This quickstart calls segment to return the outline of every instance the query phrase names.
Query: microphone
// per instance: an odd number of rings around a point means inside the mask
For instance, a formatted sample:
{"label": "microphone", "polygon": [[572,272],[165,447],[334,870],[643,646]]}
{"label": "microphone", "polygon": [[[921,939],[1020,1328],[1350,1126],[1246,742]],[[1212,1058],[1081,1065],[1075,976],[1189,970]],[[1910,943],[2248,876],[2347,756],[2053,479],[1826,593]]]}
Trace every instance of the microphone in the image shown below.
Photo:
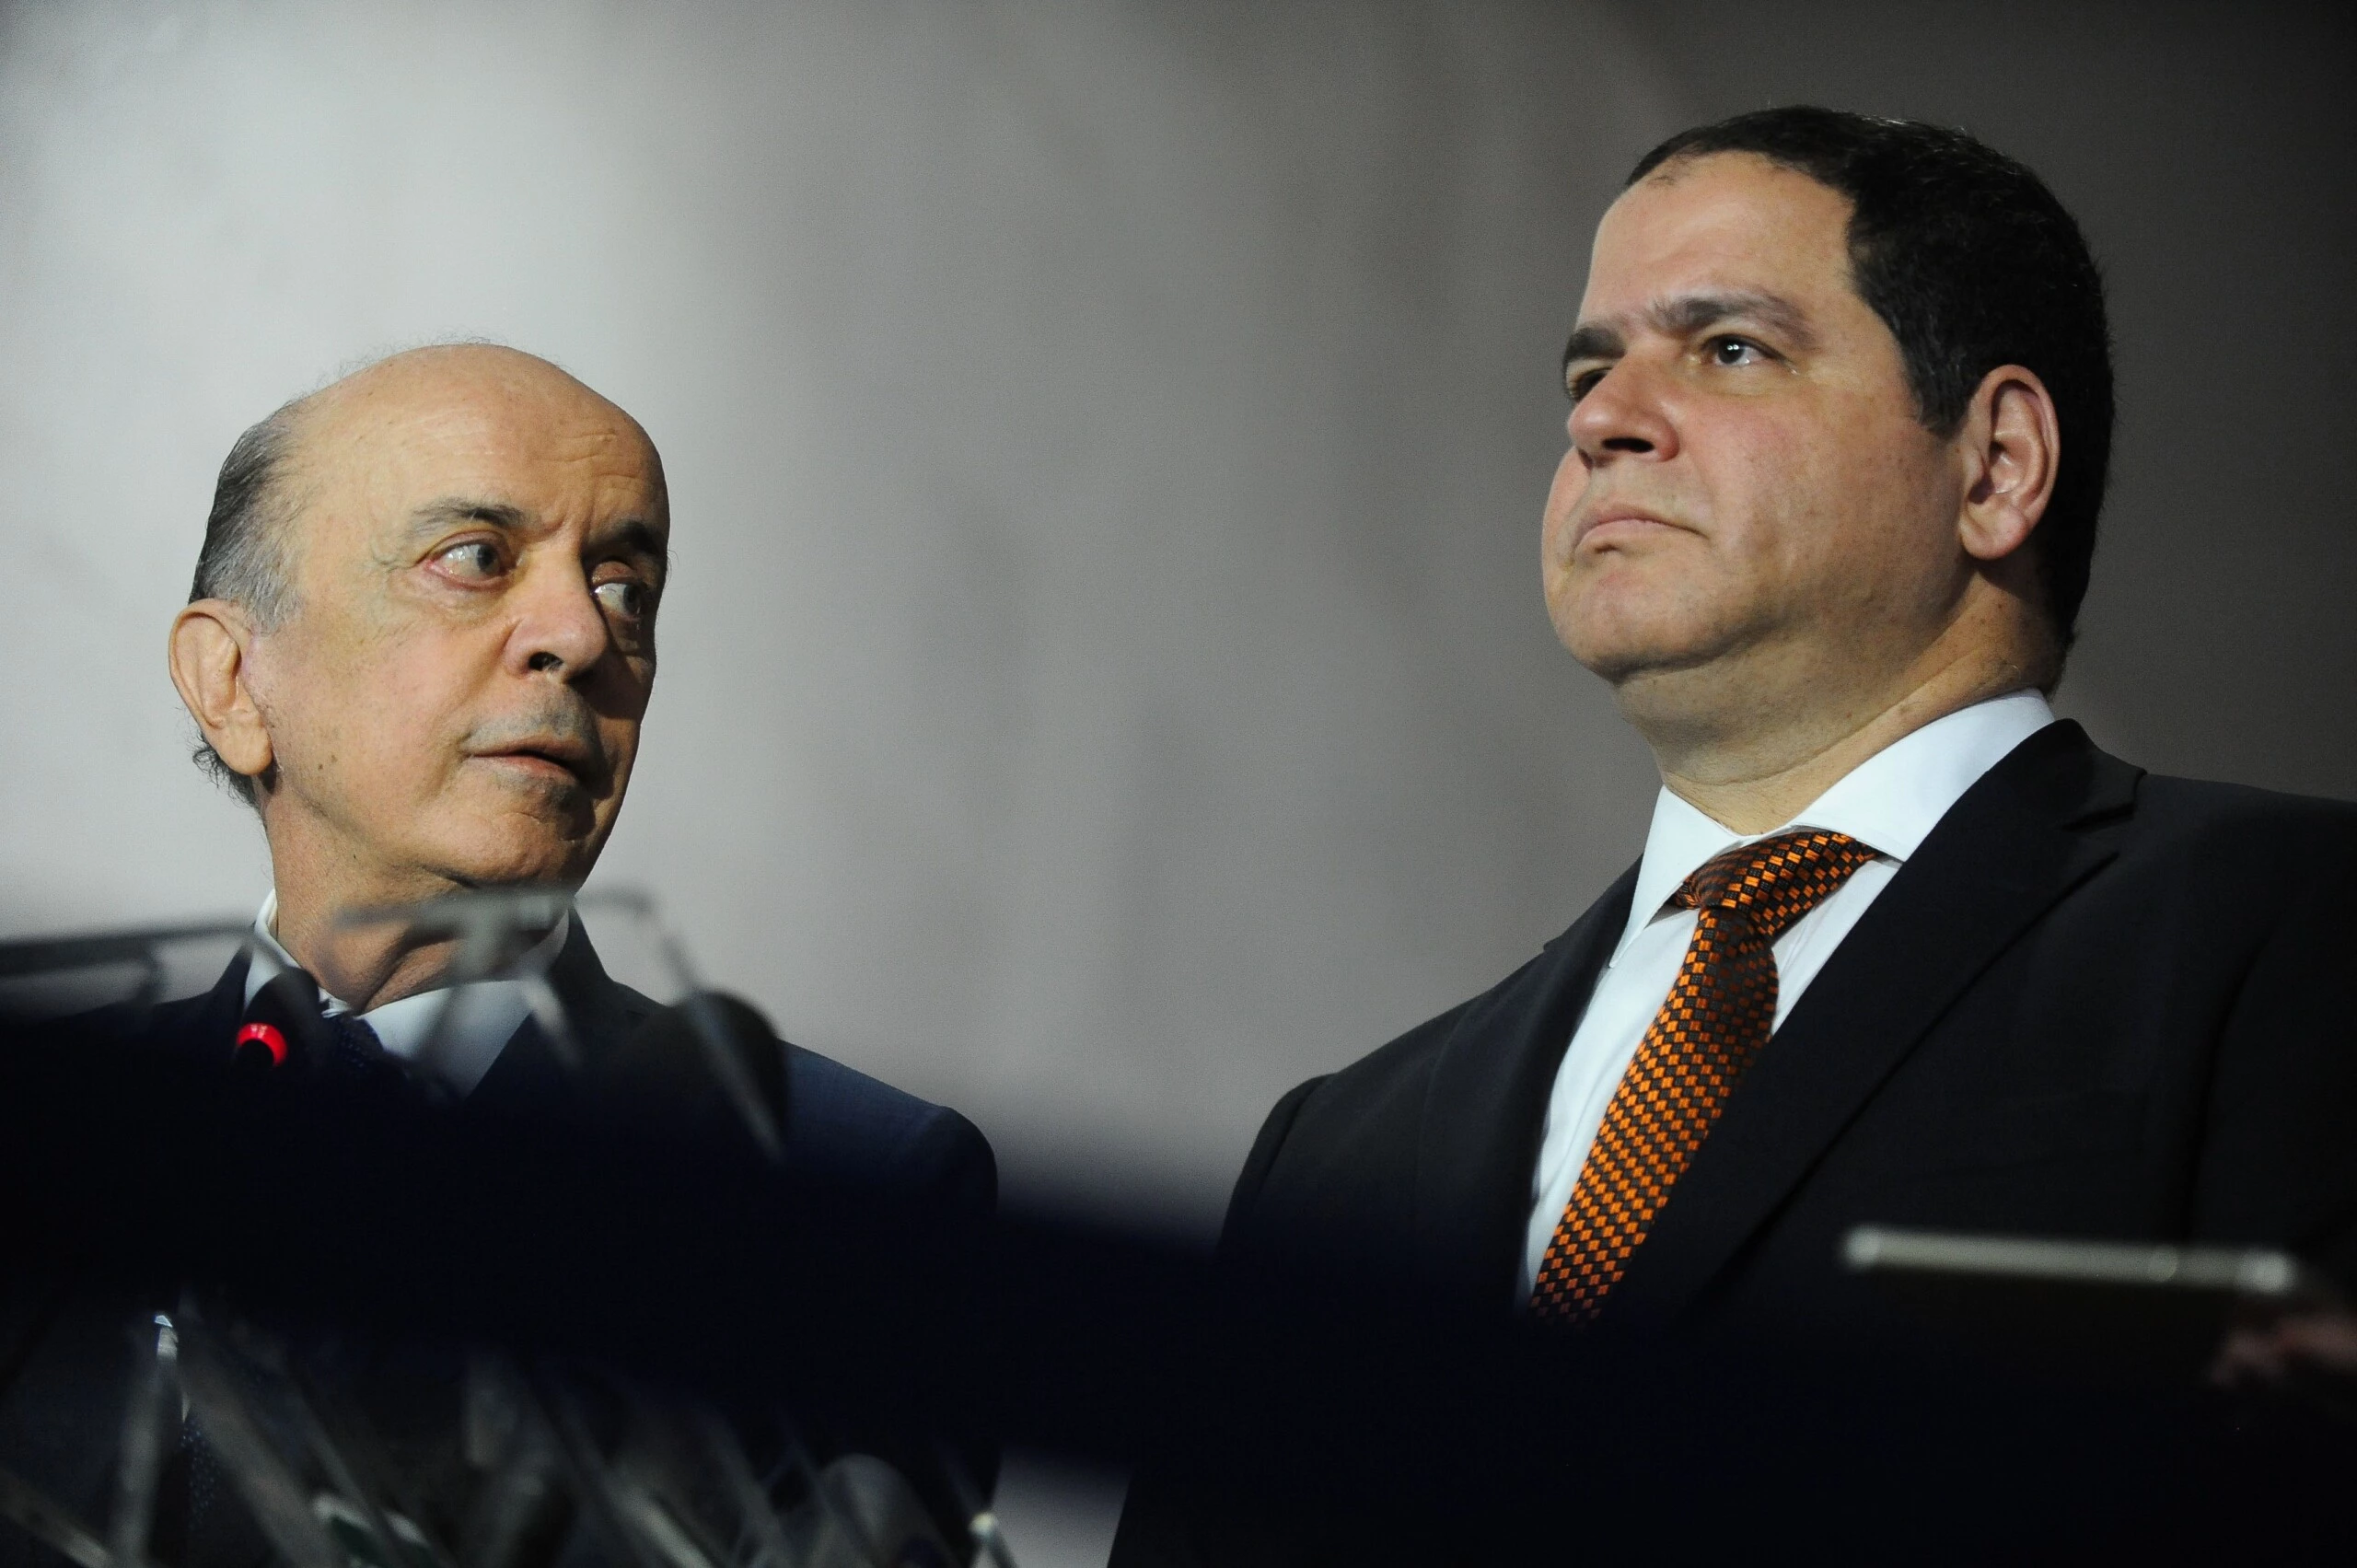
{"label": "microphone", "polygon": [[323,1058],[331,1042],[331,1029],[322,1013],[318,987],[309,975],[297,969],[285,969],[257,992],[245,1009],[231,1046],[231,1064],[240,1072],[261,1073],[290,1067],[304,1069]]}

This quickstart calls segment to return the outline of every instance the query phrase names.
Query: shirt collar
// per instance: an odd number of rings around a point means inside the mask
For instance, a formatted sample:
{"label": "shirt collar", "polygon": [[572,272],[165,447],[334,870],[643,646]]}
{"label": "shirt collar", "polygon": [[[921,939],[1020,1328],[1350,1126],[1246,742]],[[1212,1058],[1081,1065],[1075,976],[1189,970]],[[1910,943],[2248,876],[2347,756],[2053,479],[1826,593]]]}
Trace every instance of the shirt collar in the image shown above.
{"label": "shirt collar", "polygon": [[[524,986],[515,979],[501,979],[417,993],[361,1014],[389,1053],[430,1072],[462,1096],[471,1092],[531,1009]],[[278,903],[274,889],[267,895],[255,921],[245,987],[247,1003],[281,972],[299,967],[274,935]],[[551,933],[519,959],[518,968],[527,973],[546,971],[568,939],[572,917],[569,910]],[[348,1003],[321,992],[323,1010],[330,1017],[353,1011]],[[429,1042],[435,1047],[430,1062],[423,1055]]]}
{"label": "shirt collar", "polygon": [[1920,727],[1867,759],[1787,822],[1762,834],[1736,834],[1664,786],[1657,798],[1627,924],[1612,957],[1615,964],[1637,933],[1663,914],[1670,898],[1694,871],[1730,848],[1804,826],[1840,832],[1869,845],[1887,860],[1904,863],[1972,784],[2026,739],[2055,720],[2041,692],[2026,690],[1976,703]]}

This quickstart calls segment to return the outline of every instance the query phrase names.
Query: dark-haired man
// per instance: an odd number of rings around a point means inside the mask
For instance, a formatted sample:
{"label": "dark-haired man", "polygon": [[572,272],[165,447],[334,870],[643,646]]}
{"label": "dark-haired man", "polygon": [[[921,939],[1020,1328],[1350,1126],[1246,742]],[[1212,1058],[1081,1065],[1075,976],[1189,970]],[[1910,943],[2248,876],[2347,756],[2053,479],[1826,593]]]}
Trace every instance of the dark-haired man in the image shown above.
{"label": "dark-haired man", "polygon": [[[2073,221],[2031,172],[1958,132],[1805,108],[1764,111],[1681,134],[1643,160],[1601,224],[1565,365],[1569,444],[1543,512],[1541,575],[1555,630],[1652,747],[1664,782],[1643,856],[1561,937],[1501,984],[1277,1104],[1236,1188],[1224,1245],[1242,1255],[1354,1254],[1464,1309],[1575,1327],[1594,1321],[1829,1337],[1869,1320],[1875,1304],[1836,1261],[1843,1233],[1863,1221],[1962,1231],[2278,1246],[2357,1281],[2357,1051],[2344,979],[2357,939],[2357,808],[2144,774],[2048,711],[2086,583],[2113,417],[2100,278]],[[1124,1562],[1185,1558],[1186,1505],[1147,1486],[1125,1529]]]}

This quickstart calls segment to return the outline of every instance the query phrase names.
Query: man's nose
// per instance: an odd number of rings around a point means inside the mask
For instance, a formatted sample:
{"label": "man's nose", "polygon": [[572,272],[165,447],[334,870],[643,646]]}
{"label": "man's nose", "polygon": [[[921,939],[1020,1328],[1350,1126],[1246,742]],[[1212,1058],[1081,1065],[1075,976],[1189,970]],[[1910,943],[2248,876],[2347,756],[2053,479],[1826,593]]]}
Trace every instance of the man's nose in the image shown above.
{"label": "man's nose", "polygon": [[1670,458],[1677,450],[1677,431],[1664,406],[1658,372],[1641,362],[1624,358],[1613,366],[1581,396],[1569,419],[1568,430],[1573,445],[1591,470],[1623,457]]}
{"label": "man's nose", "polygon": [[509,643],[509,657],[522,671],[553,673],[569,681],[583,676],[603,657],[610,643],[610,628],[579,563],[547,562],[517,586],[517,614]]}

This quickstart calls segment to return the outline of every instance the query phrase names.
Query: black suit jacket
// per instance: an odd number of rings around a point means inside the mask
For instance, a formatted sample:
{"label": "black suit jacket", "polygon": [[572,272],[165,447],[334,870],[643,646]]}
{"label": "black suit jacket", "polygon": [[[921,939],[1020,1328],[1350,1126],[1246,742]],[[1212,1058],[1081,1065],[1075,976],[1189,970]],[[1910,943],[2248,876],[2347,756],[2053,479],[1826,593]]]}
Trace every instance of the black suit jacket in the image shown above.
{"label": "black suit jacket", "polygon": [[[2101,751],[2067,721],[2029,738],[1956,802],[1825,965],[1736,1093],[1608,1303],[1618,1318],[1824,1327],[1864,1304],[1835,1261],[1840,1237],[1859,1222],[2068,1237],[2277,1245],[2357,1282],[2357,1016],[2350,1003],[2357,935],[2357,806],[2150,775]],[[1571,929],[1510,978],[1335,1074],[1296,1087],[1271,1113],[1237,1184],[1227,1222],[1232,1247],[1307,1237],[1398,1260],[1443,1296],[1513,1310],[1544,1110],[1560,1060],[1629,912],[1633,866]]]}
{"label": "black suit jacket", "polygon": [[[796,1170],[892,1187],[923,1194],[942,1219],[979,1235],[995,1202],[995,1166],[989,1144],[969,1120],[790,1042],[785,1043],[787,1120],[783,1131],[790,1163]],[[609,977],[577,919],[548,975],[572,1025],[590,1078],[659,1008],[658,1003]],[[465,1101],[470,1111],[528,1116],[564,1110],[582,1094],[582,1078],[560,1061],[535,1021],[526,1019]],[[247,961],[241,955],[203,995],[161,1005],[141,1017],[138,1033],[159,1049],[204,1060],[225,1052],[243,1010]]]}
{"label": "black suit jacket", "polygon": [[[1607,1323],[1832,1340],[1881,1330],[1887,1307],[1836,1259],[1848,1227],[1872,1222],[1962,1231],[2280,1246],[2357,1283],[2357,807],[2151,775],[2098,750],[2076,724],[2057,723],[2026,741],[1957,801],[1836,950],[1735,1093],[1607,1304]],[[1637,869],[1631,866],[1571,928],[1506,980],[1336,1074],[1299,1086],[1271,1110],[1236,1186],[1222,1247],[1232,1259],[1337,1257],[1399,1272],[1450,1307],[1504,1318],[1514,1311],[1544,1112],[1560,1061],[1627,918]],[[1133,1494],[1116,1562],[1180,1562],[1190,1504],[1149,1478]]]}

